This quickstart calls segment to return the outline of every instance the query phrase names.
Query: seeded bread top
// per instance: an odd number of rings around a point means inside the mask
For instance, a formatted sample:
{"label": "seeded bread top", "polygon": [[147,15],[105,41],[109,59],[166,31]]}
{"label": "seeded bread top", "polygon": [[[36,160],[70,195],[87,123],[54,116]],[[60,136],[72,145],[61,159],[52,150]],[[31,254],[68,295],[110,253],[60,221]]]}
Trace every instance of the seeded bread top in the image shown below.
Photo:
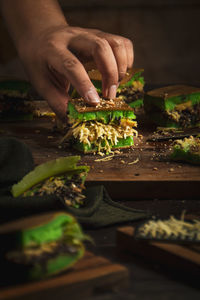
{"label": "seeded bread top", "polygon": [[79,98],[81,99],[71,99],[70,101],[74,106],[77,112],[80,113],[87,112],[106,111],[133,111],[133,110],[130,106],[126,104],[124,100],[118,98],[109,100],[101,99],[100,98],[100,103],[96,106],[91,106],[84,101],[83,98]]}

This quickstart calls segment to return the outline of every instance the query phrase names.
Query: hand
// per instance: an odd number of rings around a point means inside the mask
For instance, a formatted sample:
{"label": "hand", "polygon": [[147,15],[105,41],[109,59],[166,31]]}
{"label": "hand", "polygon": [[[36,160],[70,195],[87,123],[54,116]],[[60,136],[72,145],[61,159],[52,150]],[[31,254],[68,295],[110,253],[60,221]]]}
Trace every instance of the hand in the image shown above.
{"label": "hand", "polygon": [[60,118],[64,119],[66,116],[67,103],[69,98],[68,93],[70,83],[85,100],[90,105],[97,105],[99,101],[99,97],[84,68],[83,63],[93,60],[102,75],[103,96],[109,98],[114,98],[116,95],[116,91],[118,83],[124,76],[128,68],[132,67],[133,61],[133,47],[131,41],[123,37],[102,32],[97,30],[66,26],[52,27],[41,33],[36,39],[30,37],[25,43],[24,41],[18,49],[21,59],[32,83],[41,96],[48,101],[49,105]]}

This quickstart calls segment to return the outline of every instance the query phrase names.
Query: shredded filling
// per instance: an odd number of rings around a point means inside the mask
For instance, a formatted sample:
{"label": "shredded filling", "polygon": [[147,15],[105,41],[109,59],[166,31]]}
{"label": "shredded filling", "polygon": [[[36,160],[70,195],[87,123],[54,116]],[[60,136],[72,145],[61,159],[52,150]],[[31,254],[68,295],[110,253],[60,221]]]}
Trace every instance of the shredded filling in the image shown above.
{"label": "shredded filling", "polygon": [[186,150],[190,152],[191,153],[200,154],[200,138],[198,137],[195,138],[194,136],[190,136],[189,138],[184,138],[183,140],[179,139],[181,140],[176,140],[175,144],[173,145],[180,147],[180,149]]}
{"label": "shredded filling", "polygon": [[143,92],[144,85],[139,81],[134,81],[131,87],[125,87],[119,90],[118,89],[117,96],[118,97],[122,99],[127,103],[130,103],[139,99],[143,99],[144,95],[144,90]]}
{"label": "shredded filling", "polygon": [[133,128],[137,126],[137,122],[127,119],[120,119],[118,124],[104,124],[100,122],[96,121],[91,121],[77,122],[73,124],[71,129],[63,139],[62,141],[72,136],[76,139],[80,141],[80,142],[89,146],[94,145],[97,147],[97,153],[103,156],[103,152],[106,152],[106,154],[112,153],[112,147],[117,145],[119,139],[126,139],[127,137],[136,136],[138,135],[138,131]]}
{"label": "shredded filling", "polygon": [[67,176],[62,175],[64,176],[51,177],[41,183],[40,183],[33,187],[29,190],[24,193],[24,196],[42,196],[54,194],[58,197],[63,201],[64,201],[67,206],[71,206],[77,208],[84,206],[84,201],[85,197],[82,193],[82,191],[84,187],[82,183],[82,176],[86,175],[82,173],[81,173],[79,174],[74,175],[70,178]]}
{"label": "shredded filling", "polygon": [[165,114],[166,112],[167,117],[172,120],[181,125],[182,128],[187,127],[191,125],[196,124],[199,122],[200,122],[200,103],[197,104],[193,106],[188,104],[190,103],[189,101],[187,106],[186,103],[179,105],[177,105],[173,111],[167,111],[163,113]]}
{"label": "shredded filling", "polygon": [[38,263],[44,263],[48,262],[49,259],[53,259],[59,255],[63,255],[68,253],[72,255],[74,255],[78,252],[79,248],[78,245],[68,243],[63,239],[64,240],[59,240],[55,242],[47,243],[39,245],[32,246],[26,247],[28,248],[8,252],[6,255],[7,259],[16,263],[21,263],[26,265]]}
{"label": "shredded filling", "polygon": [[142,237],[159,238],[163,239],[168,238],[193,239],[200,240],[200,222],[199,220],[195,220],[191,223],[186,221],[182,218],[180,219],[176,219],[176,218],[172,216],[167,220],[160,220],[154,221],[152,220],[146,223],[141,227],[139,228],[138,233],[138,237]]}

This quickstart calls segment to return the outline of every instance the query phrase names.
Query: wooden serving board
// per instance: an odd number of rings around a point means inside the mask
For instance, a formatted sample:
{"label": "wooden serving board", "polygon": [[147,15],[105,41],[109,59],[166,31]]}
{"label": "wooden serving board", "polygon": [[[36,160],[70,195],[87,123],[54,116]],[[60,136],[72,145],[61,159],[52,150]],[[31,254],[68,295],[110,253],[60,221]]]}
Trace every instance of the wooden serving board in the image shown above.
{"label": "wooden serving board", "polygon": [[190,246],[187,245],[164,242],[146,241],[138,240],[134,238],[134,234],[135,228],[131,226],[118,228],[117,233],[117,248],[121,251],[127,251],[132,254],[138,255],[143,257],[147,260],[157,263],[166,267],[169,269],[174,270],[185,272],[188,274],[200,275],[200,245],[191,244]]}
{"label": "wooden serving board", "polygon": [[122,288],[127,286],[129,274],[127,268],[121,265],[113,263],[105,258],[95,255],[89,252],[86,252],[85,256],[74,266],[72,270],[47,280],[24,284],[0,289],[0,299],[3,300],[11,299],[15,300],[20,299],[20,300],[45,299],[78,299],[84,299],[92,295],[96,290],[111,290],[117,286]]}
{"label": "wooden serving board", "polygon": [[146,142],[153,132],[154,129],[143,121],[142,118],[138,118],[138,132],[142,135],[135,139],[135,144],[132,148],[122,150],[114,155],[109,161],[96,161],[102,158],[98,155],[89,154],[85,155],[74,150],[68,147],[63,148],[59,147],[59,142],[63,135],[52,130],[55,124],[51,118],[42,118],[31,121],[12,123],[0,123],[0,136],[13,136],[18,138],[30,146],[36,164],[42,163],[48,160],[54,159],[60,156],[73,155],[77,154],[81,155],[81,162],[90,166],[91,168],[87,178],[87,184],[92,185],[103,184],[107,189],[113,199],[141,199],[145,200],[150,199],[195,199],[200,197],[199,187],[200,183],[200,167],[182,163],[177,163],[170,161],[168,156],[171,142]]}

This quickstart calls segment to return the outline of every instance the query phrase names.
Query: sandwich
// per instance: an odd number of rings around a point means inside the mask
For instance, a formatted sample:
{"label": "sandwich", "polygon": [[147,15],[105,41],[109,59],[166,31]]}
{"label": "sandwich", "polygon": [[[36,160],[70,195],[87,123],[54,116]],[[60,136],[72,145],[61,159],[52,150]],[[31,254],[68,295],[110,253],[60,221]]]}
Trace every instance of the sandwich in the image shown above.
{"label": "sandwich", "polygon": [[0,80],[0,121],[5,121],[9,122],[16,121],[25,121],[32,120],[36,117],[51,117],[55,118],[55,114],[48,107],[45,101],[41,101],[41,98],[36,92],[28,81],[18,79],[14,79],[3,77]]}
{"label": "sandwich", "polygon": [[132,108],[126,104],[123,100],[118,98],[109,100],[101,99],[99,104],[95,107],[88,106],[82,98],[77,99],[72,99],[68,104],[68,121],[70,125],[70,128],[67,133],[63,138],[61,142],[63,142],[70,139],[74,148],[85,153],[97,153],[102,155],[111,153],[113,149],[131,147],[134,143],[133,135],[137,136],[137,131],[133,128],[137,126],[136,117]]}
{"label": "sandwich", "polygon": [[[142,69],[136,69],[131,68],[127,72],[124,78],[121,80],[117,89],[117,97],[123,100],[131,107],[135,109],[138,108],[143,107],[144,89],[145,82],[142,73],[145,71]],[[96,89],[100,97],[102,97],[102,77],[100,72],[96,69],[93,69],[89,71],[88,72],[89,77]],[[74,89],[71,94],[72,99],[73,98],[80,98],[80,97],[76,90]]]}
{"label": "sandwich", "polygon": [[30,101],[32,97],[32,88],[29,82],[23,80],[3,78],[0,78],[0,120],[7,121],[30,120],[34,119],[33,118],[35,108],[32,102]]}
{"label": "sandwich", "polygon": [[[142,74],[144,70],[142,69],[136,69],[130,68],[127,72],[124,78],[121,80],[117,89],[117,97],[118,97],[123,100],[131,107],[135,109],[143,106],[144,88],[144,84],[145,84],[143,75]],[[102,77],[99,71],[95,69],[89,71],[88,74],[99,95],[102,97]],[[76,95],[76,93],[73,94]]]}
{"label": "sandwich", "polygon": [[176,140],[176,142],[174,143],[172,152],[170,156],[171,159],[175,161],[180,161],[187,162],[193,164],[200,165],[200,137],[194,137],[192,136],[188,138],[184,138],[183,140]]}
{"label": "sandwich", "polygon": [[84,165],[82,166],[77,165],[78,161],[80,160],[80,156],[70,156],[66,157],[61,157],[57,159],[49,161],[38,166],[33,170],[23,177],[22,180],[12,186],[11,191],[13,197],[43,196],[54,195],[57,197],[68,206],[78,208],[84,206],[85,197],[83,193],[85,179],[89,170],[89,167]]}
{"label": "sandwich", "polygon": [[0,280],[1,284],[19,283],[26,281],[31,281],[44,279],[62,272],[72,267],[84,254],[85,249],[83,244],[83,240],[88,238],[83,233],[80,226],[72,215],[62,212],[52,212],[19,219],[11,222],[2,224],[0,228],[0,241],[1,245],[0,254],[1,271]]}
{"label": "sandwich", "polygon": [[168,86],[152,90],[146,93],[144,97],[144,108],[147,116],[151,121],[157,125],[162,127],[179,128],[185,128],[198,126],[200,123],[200,88],[190,86],[182,85],[174,85],[172,86]]}
{"label": "sandwich", "polygon": [[143,107],[144,89],[144,84],[145,84],[143,75],[142,74],[144,70],[143,69],[139,69],[133,70],[135,69],[129,69],[126,75],[120,83],[118,88],[117,91],[117,96],[125,101],[128,105],[134,109],[138,108]]}

